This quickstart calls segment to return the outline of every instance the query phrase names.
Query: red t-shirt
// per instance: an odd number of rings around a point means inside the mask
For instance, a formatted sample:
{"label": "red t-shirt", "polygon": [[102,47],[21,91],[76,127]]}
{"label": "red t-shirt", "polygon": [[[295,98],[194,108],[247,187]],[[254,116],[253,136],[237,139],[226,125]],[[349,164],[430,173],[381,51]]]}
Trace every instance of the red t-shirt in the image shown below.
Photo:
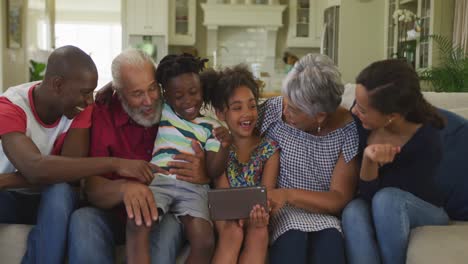
{"label": "red t-shirt", "polygon": [[[26,133],[27,119],[26,114],[21,107],[13,103],[7,97],[0,96],[0,136],[8,133],[15,132]],[[73,119],[70,129],[77,128],[89,128],[91,124],[92,105],[86,108]],[[46,128],[53,128],[58,126],[60,119],[59,119],[53,124],[45,124],[39,117],[35,108],[33,93],[38,84],[35,84],[29,88],[28,95],[29,105],[38,124]],[[63,133],[56,138],[51,154],[59,154],[65,138],[66,133]]]}
{"label": "red t-shirt", "polygon": [[[92,118],[90,156],[95,157],[116,157],[130,159],[137,159],[151,161],[154,144],[158,129],[157,125],[147,128],[135,123],[123,109],[117,95],[113,95],[112,101],[109,105],[95,103]],[[102,175],[110,179],[120,179],[124,177],[115,174]]]}

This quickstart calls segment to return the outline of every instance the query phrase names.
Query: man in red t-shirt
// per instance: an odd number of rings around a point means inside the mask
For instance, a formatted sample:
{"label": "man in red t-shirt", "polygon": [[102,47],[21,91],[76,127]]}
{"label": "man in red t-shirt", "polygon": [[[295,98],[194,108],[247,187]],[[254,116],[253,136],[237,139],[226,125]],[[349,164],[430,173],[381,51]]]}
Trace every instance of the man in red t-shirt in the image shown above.
{"label": "man in red t-shirt", "polygon": [[48,60],[44,80],[40,82],[24,84],[9,88],[0,98],[0,223],[36,224],[29,235],[26,254],[23,258],[23,263],[63,263],[64,259],[69,218],[76,205],[76,194],[66,182],[73,181],[89,176],[112,172],[149,182],[152,177],[152,170],[158,169],[148,162],[113,158],[77,158],[88,155],[88,140],[94,89],[97,83],[97,72],[95,64],[88,55],[78,48],[71,46],[67,46],[54,50]]}
{"label": "man in red t-shirt", "polygon": [[[157,226],[153,223],[159,218],[155,198],[147,185],[116,173],[87,178],[85,184],[85,191],[89,201],[94,207],[82,208],[73,213],[69,230],[70,243],[69,252],[69,263],[112,263],[114,259],[114,245],[124,242],[125,232],[136,231],[141,228],[151,228],[152,232],[149,238],[151,246],[151,262],[156,263],[175,263],[177,252],[183,241],[181,226],[172,214],[165,215]],[[91,134],[90,155],[94,157],[117,157],[135,159],[151,160],[162,107],[161,94],[159,86],[155,79],[155,68],[153,60],[141,51],[131,49],[123,52],[112,61],[113,83],[102,89],[108,90],[99,94],[107,99],[102,102],[98,99],[94,106]],[[180,179],[197,183],[205,183],[209,181],[205,173],[204,152],[196,144],[196,155],[180,155],[174,158],[184,160],[173,165],[179,167]],[[127,248],[127,257],[134,252]],[[139,263],[149,262],[149,260],[143,260]]]}

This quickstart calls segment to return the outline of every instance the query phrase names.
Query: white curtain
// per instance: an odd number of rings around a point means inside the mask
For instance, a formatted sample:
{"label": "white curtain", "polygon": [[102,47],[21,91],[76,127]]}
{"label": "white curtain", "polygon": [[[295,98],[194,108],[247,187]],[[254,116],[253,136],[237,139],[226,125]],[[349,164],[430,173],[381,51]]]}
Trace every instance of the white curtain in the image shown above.
{"label": "white curtain", "polygon": [[453,43],[458,46],[464,49],[465,53],[468,54],[468,0],[456,0],[455,5],[454,24]]}

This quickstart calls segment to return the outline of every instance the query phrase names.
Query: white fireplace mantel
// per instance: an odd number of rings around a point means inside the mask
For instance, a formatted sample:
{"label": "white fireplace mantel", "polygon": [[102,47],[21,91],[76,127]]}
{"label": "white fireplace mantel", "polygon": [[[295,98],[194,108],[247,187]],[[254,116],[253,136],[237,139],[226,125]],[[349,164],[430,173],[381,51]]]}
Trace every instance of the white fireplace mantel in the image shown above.
{"label": "white fireplace mantel", "polygon": [[[214,67],[219,66],[218,58],[220,49],[224,48],[226,50],[224,53],[228,52],[229,48],[236,48],[223,43],[223,39],[220,39],[224,30],[231,30],[236,27],[240,31],[244,30],[249,31],[256,27],[259,31],[259,36],[262,35],[263,41],[259,41],[253,49],[257,50],[263,54],[261,60],[268,61],[268,64],[274,64],[275,58],[277,32],[279,28],[283,26],[282,18],[282,14],[287,5],[280,5],[276,3],[279,1],[271,0],[266,4],[250,4],[254,1],[245,1],[241,4],[236,0],[232,0],[227,4],[221,4],[208,0],[208,2],[201,4],[204,14],[204,24],[207,29],[207,57],[214,63]],[[226,56],[236,56],[233,51],[232,53]],[[241,43],[236,43],[237,47]]]}
{"label": "white fireplace mantel", "polygon": [[219,26],[237,26],[260,27],[268,27],[277,29],[283,25],[282,20],[282,13],[285,9],[287,5],[281,5],[277,4],[273,5],[245,4],[226,4],[206,3],[201,5],[204,12],[204,25],[210,28],[215,28]]}

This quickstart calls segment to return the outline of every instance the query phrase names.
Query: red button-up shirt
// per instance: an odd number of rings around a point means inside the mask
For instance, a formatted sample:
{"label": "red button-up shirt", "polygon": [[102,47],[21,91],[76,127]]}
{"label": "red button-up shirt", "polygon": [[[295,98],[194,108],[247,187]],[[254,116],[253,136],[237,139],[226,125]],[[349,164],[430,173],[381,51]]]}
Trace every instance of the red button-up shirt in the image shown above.
{"label": "red button-up shirt", "polygon": [[[137,159],[151,161],[154,144],[158,129],[158,125],[148,128],[146,128],[134,122],[124,110],[117,95],[114,94],[110,105],[96,103],[93,110],[91,134],[90,156],[95,157],[116,157],[130,159]],[[102,175],[110,179],[120,179],[124,177],[114,174]]]}

